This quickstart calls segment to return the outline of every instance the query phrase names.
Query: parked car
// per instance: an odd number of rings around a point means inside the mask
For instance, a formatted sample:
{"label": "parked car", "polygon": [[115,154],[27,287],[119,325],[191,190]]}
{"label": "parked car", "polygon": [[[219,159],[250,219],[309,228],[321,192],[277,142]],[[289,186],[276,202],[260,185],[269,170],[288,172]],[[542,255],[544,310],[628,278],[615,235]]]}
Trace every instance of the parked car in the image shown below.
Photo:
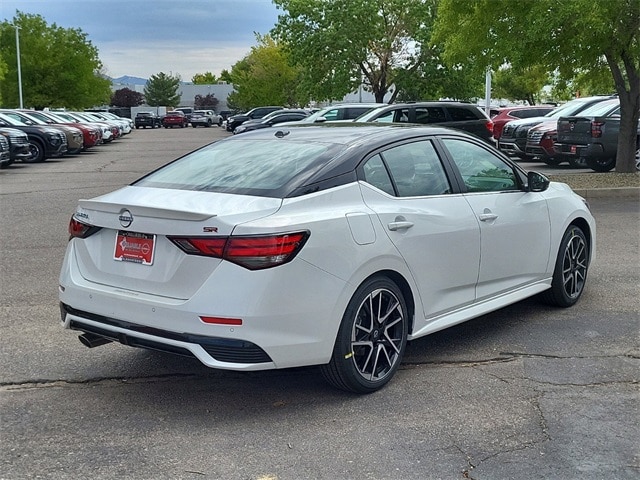
{"label": "parked car", "polygon": [[283,109],[284,110],[279,110],[267,115],[261,119],[248,121],[235,128],[233,133],[237,134],[264,128],[272,127],[272,126],[286,123],[299,121],[309,116],[309,113],[303,110],[294,111]]}
{"label": "parked car", "polygon": [[10,145],[8,139],[4,136],[0,134],[0,169],[6,168],[14,162],[11,158]]}
{"label": "parked car", "polygon": [[[542,161],[550,165],[558,165],[564,162],[568,162],[573,168],[586,168],[586,162],[578,156],[564,155],[556,149],[558,126],[559,119],[553,118],[536,125],[528,130],[525,151],[528,158],[534,158]],[[615,108],[620,103],[616,97],[612,99],[599,102],[594,104],[582,111],[579,115],[584,115],[593,109],[607,109]]]}
{"label": "parked car", "polygon": [[102,122],[108,124],[112,129],[114,139],[121,138],[125,133],[126,126],[120,121],[107,119],[98,114],[94,112],[73,112],[73,113],[89,120],[90,121]]}
{"label": "parked car", "polygon": [[134,123],[136,129],[149,127],[153,129],[153,128],[158,127],[162,127],[162,122],[160,118],[155,113],[151,112],[138,112],[135,117]]}
{"label": "parked car", "polygon": [[596,103],[610,99],[615,98],[615,96],[594,96],[578,98],[570,101],[556,108],[544,116],[511,121],[504,126],[503,131],[498,142],[499,149],[509,155],[517,157],[521,159],[534,158],[532,155],[527,155],[526,150],[527,138],[529,129],[546,121],[556,121],[560,116],[576,114]]}
{"label": "parked car", "polygon": [[321,123],[327,121],[333,122],[338,121],[351,121],[372,110],[387,105],[380,103],[350,103],[348,104],[341,104],[328,106],[317,111],[305,119],[301,121],[305,123]]}
{"label": "parked car", "polygon": [[69,121],[51,112],[38,111],[34,110],[22,110],[31,116],[39,119],[43,122],[55,127],[57,125],[69,125],[79,129],[83,136],[83,142],[82,149],[86,150],[102,143],[102,131],[98,126]]}
{"label": "parked car", "polygon": [[19,129],[3,127],[0,127],[0,135],[7,139],[10,149],[10,165],[16,161],[27,161],[31,158],[31,153],[29,139],[27,134]]}
{"label": "parked car", "polygon": [[181,111],[169,111],[162,119],[162,124],[164,128],[174,127],[177,126],[181,128],[188,126],[189,122],[185,114]]}
{"label": "parked car", "polygon": [[127,135],[132,131],[132,127],[130,119],[126,119],[115,115],[108,112],[100,111],[93,111],[89,112],[85,112],[98,119],[105,121],[109,123],[114,123],[119,126],[121,136]]}
{"label": "parked car", "polygon": [[490,143],[493,143],[492,133],[493,129],[493,123],[484,111],[475,105],[459,102],[419,102],[415,103],[404,103],[381,106],[362,115],[354,120],[355,122],[402,123],[409,123],[435,125],[441,125],[462,130],[475,135]]}
{"label": "parked car", "polygon": [[555,107],[551,105],[536,105],[532,106],[516,106],[496,108],[491,111],[491,118],[493,122],[493,136],[496,141],[498,141],[502,133],[503,128],[505,124],[513,120],[523,119],[543,116],[552,111]]}
{"label": "parked car", "polygon": [[178,111],[183,113],[187,119],[187,123],[189,123],[192,115],[194,111],[194,108],[188,107],[179,107],[174,109],[174,111]]}
{"label": "parked car", "polygon": [[[590,168],[598,172],[604,172],[609,171],[615,167],[620,126],[620,107],[618,99],[598,104],[584,111],[578,116],[560,117],[557,123],[558,139],[555,145],[556,152],[564,157],[568,157],[579,165]],[[637,127],[636,148],[640,150],[640,122]]]}
{"label": "parked car", "polygon": [[192,127],[196,128],[197,126],[210,127],[213,125],[222,126],[222,117],[211,110],[195,110],[192,114],[190,120]]}
{"label": "parked car", "polygon": [[58,129],[50,126],[28,125],[4,114],[0,112],[0,127],[8,127],[20,130],[27,134],[29,142],[30,156],[27,158],[22,158],[22,162],[29,163],[42,162],[49,158],[58,157],[62,156],[67,150],[67,141],[65,133]]}
{"label": "parked car", "polygon": [[[83,149],[83,138],[82,131],[79,129],[69,125],[59,124],[54,126],[65,134],[67,142],[67,150],[64,154],[74,155],[80,153]],[[18,110],[0,109],[0,112],[27,125],[41,125],[46,126],[50,124],[35,117],[24,111]]]}
{"label": "parked car", "polygon": [[247,112],[248,113],[234,115],[228,118],[226,124],[226,130],[232,132],[235,128],[243,123],[248,120],[259,119],[272,112],[278,110],[285,108],[281,106],[265,106],[263,107],[257,107]]}
{"label": "parked car", "polygon": [[594,260],[596,227],[585,201],[564,184],[551,182],[538,172],[525,172],[495,148],[475,136],[454,129],[413,125],[327,124],[291,127],[277,136],[269,129],[231,136],[186,155],[113,192],[80,202],[69,223],[70,238],[59,278],[62,326],[81,332],[80,340],[88,347],[114,342],[194,357],[209,367],[245,371],[317,365],[332,386],[364,394],[385,386],[401,363],[407,342],[538,294],[551,304],[569,308],[583,293],[590,261]]}
{"label": "parked car", "polygon": [[99,128],[101,131],[101,136],[103,144],[112,142],[117,136],[118,132],[118,128],[101,121],[97,121],[96,119],[91,119],[76,112],[60,111],[54,111],[55,115],[60,117],[68,121],[88,125]]}

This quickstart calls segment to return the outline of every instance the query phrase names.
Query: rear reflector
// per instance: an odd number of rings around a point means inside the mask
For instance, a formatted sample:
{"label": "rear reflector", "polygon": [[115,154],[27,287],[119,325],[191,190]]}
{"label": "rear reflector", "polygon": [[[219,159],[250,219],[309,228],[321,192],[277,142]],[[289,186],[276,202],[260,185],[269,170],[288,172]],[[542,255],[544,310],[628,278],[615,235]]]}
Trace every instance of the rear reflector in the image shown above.
{"label": "rear reflector", "polygon": [[227,318],[217,317],[211,317],[201,316],[200,318],[204,323],[211,324],[228,325],[239,326],[243,324],[242,319]]}
{"label": "rear reflector", "polygon": [[273,235],[217,237],[167,237],[187,254],[205,256],[227,260],[251,270],[264,269],[284,264],[292,260],[302,247],[309,236],[309,231],[297,232]]}

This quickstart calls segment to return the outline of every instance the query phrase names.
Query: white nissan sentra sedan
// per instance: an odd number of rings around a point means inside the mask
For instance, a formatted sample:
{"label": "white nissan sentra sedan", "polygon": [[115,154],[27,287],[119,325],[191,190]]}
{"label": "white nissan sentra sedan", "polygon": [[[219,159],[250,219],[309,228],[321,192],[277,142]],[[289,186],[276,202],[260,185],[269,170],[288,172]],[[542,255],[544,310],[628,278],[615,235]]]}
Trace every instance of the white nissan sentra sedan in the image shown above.
{"label": "white nissan sentra sedan", "polygon": [[219,141],[179,158],[123,188],[96,198],[80,201],[69,225],[70,239],[60,275],[59,294],[63,326],[81,332],[80,341],[91,348],[111,341],[195,357],[209,367],[244,371],[316,365],[331,384],[344,390],[363,393],[378,390],[390,380],[401,363],[407,342],[535,295],[548,303],[567,308],[577,302],[584,289],[588,267],[594,257],[596,227],[585,201],[564,184],[552,182],[537,172],[526,173],[486,142],[458,131],[424,126],[346,124],[265,129]]}

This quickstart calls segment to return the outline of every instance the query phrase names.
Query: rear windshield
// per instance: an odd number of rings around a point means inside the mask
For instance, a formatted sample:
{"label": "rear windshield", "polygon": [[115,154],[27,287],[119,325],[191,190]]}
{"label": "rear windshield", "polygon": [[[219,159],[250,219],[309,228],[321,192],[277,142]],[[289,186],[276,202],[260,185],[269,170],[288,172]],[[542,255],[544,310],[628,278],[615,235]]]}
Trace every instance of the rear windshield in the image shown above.
{"label": "rear windshield", "polygon": [[310,168],[336,146],[327,144],[290,142],[277,139],[256,140],[226,141],[217,142],[187,155],[159,169],[134,183],[137,186],[202,191],[222,192],[274,196],[273,193],[284,186],[302,172],[314,170]]}
{"label": "rear windshield", "polygon": [[606,115],[613,110],[619,105],[619,102],[616,98],[616,100],[600,102],[593,105],[587,108],[578,115],[588,117],[594,116],[592,117],[602,116]]}

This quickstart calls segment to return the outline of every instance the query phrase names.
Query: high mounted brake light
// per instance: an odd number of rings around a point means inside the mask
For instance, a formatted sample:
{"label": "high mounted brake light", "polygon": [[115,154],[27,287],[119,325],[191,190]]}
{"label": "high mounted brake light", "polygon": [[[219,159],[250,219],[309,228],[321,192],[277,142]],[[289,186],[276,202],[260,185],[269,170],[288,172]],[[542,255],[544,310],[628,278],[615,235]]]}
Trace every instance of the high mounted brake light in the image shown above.
{"label": "high mounted brake light", "polygon": [[239,236],[221,237],[168,237],[171,241],[187,254],[205,256],[223,259],[239,265],[250,270],[256,270],[269,268],[287,263],[293,259],[301,249],[309,236],[308,231],[271,235]]}

